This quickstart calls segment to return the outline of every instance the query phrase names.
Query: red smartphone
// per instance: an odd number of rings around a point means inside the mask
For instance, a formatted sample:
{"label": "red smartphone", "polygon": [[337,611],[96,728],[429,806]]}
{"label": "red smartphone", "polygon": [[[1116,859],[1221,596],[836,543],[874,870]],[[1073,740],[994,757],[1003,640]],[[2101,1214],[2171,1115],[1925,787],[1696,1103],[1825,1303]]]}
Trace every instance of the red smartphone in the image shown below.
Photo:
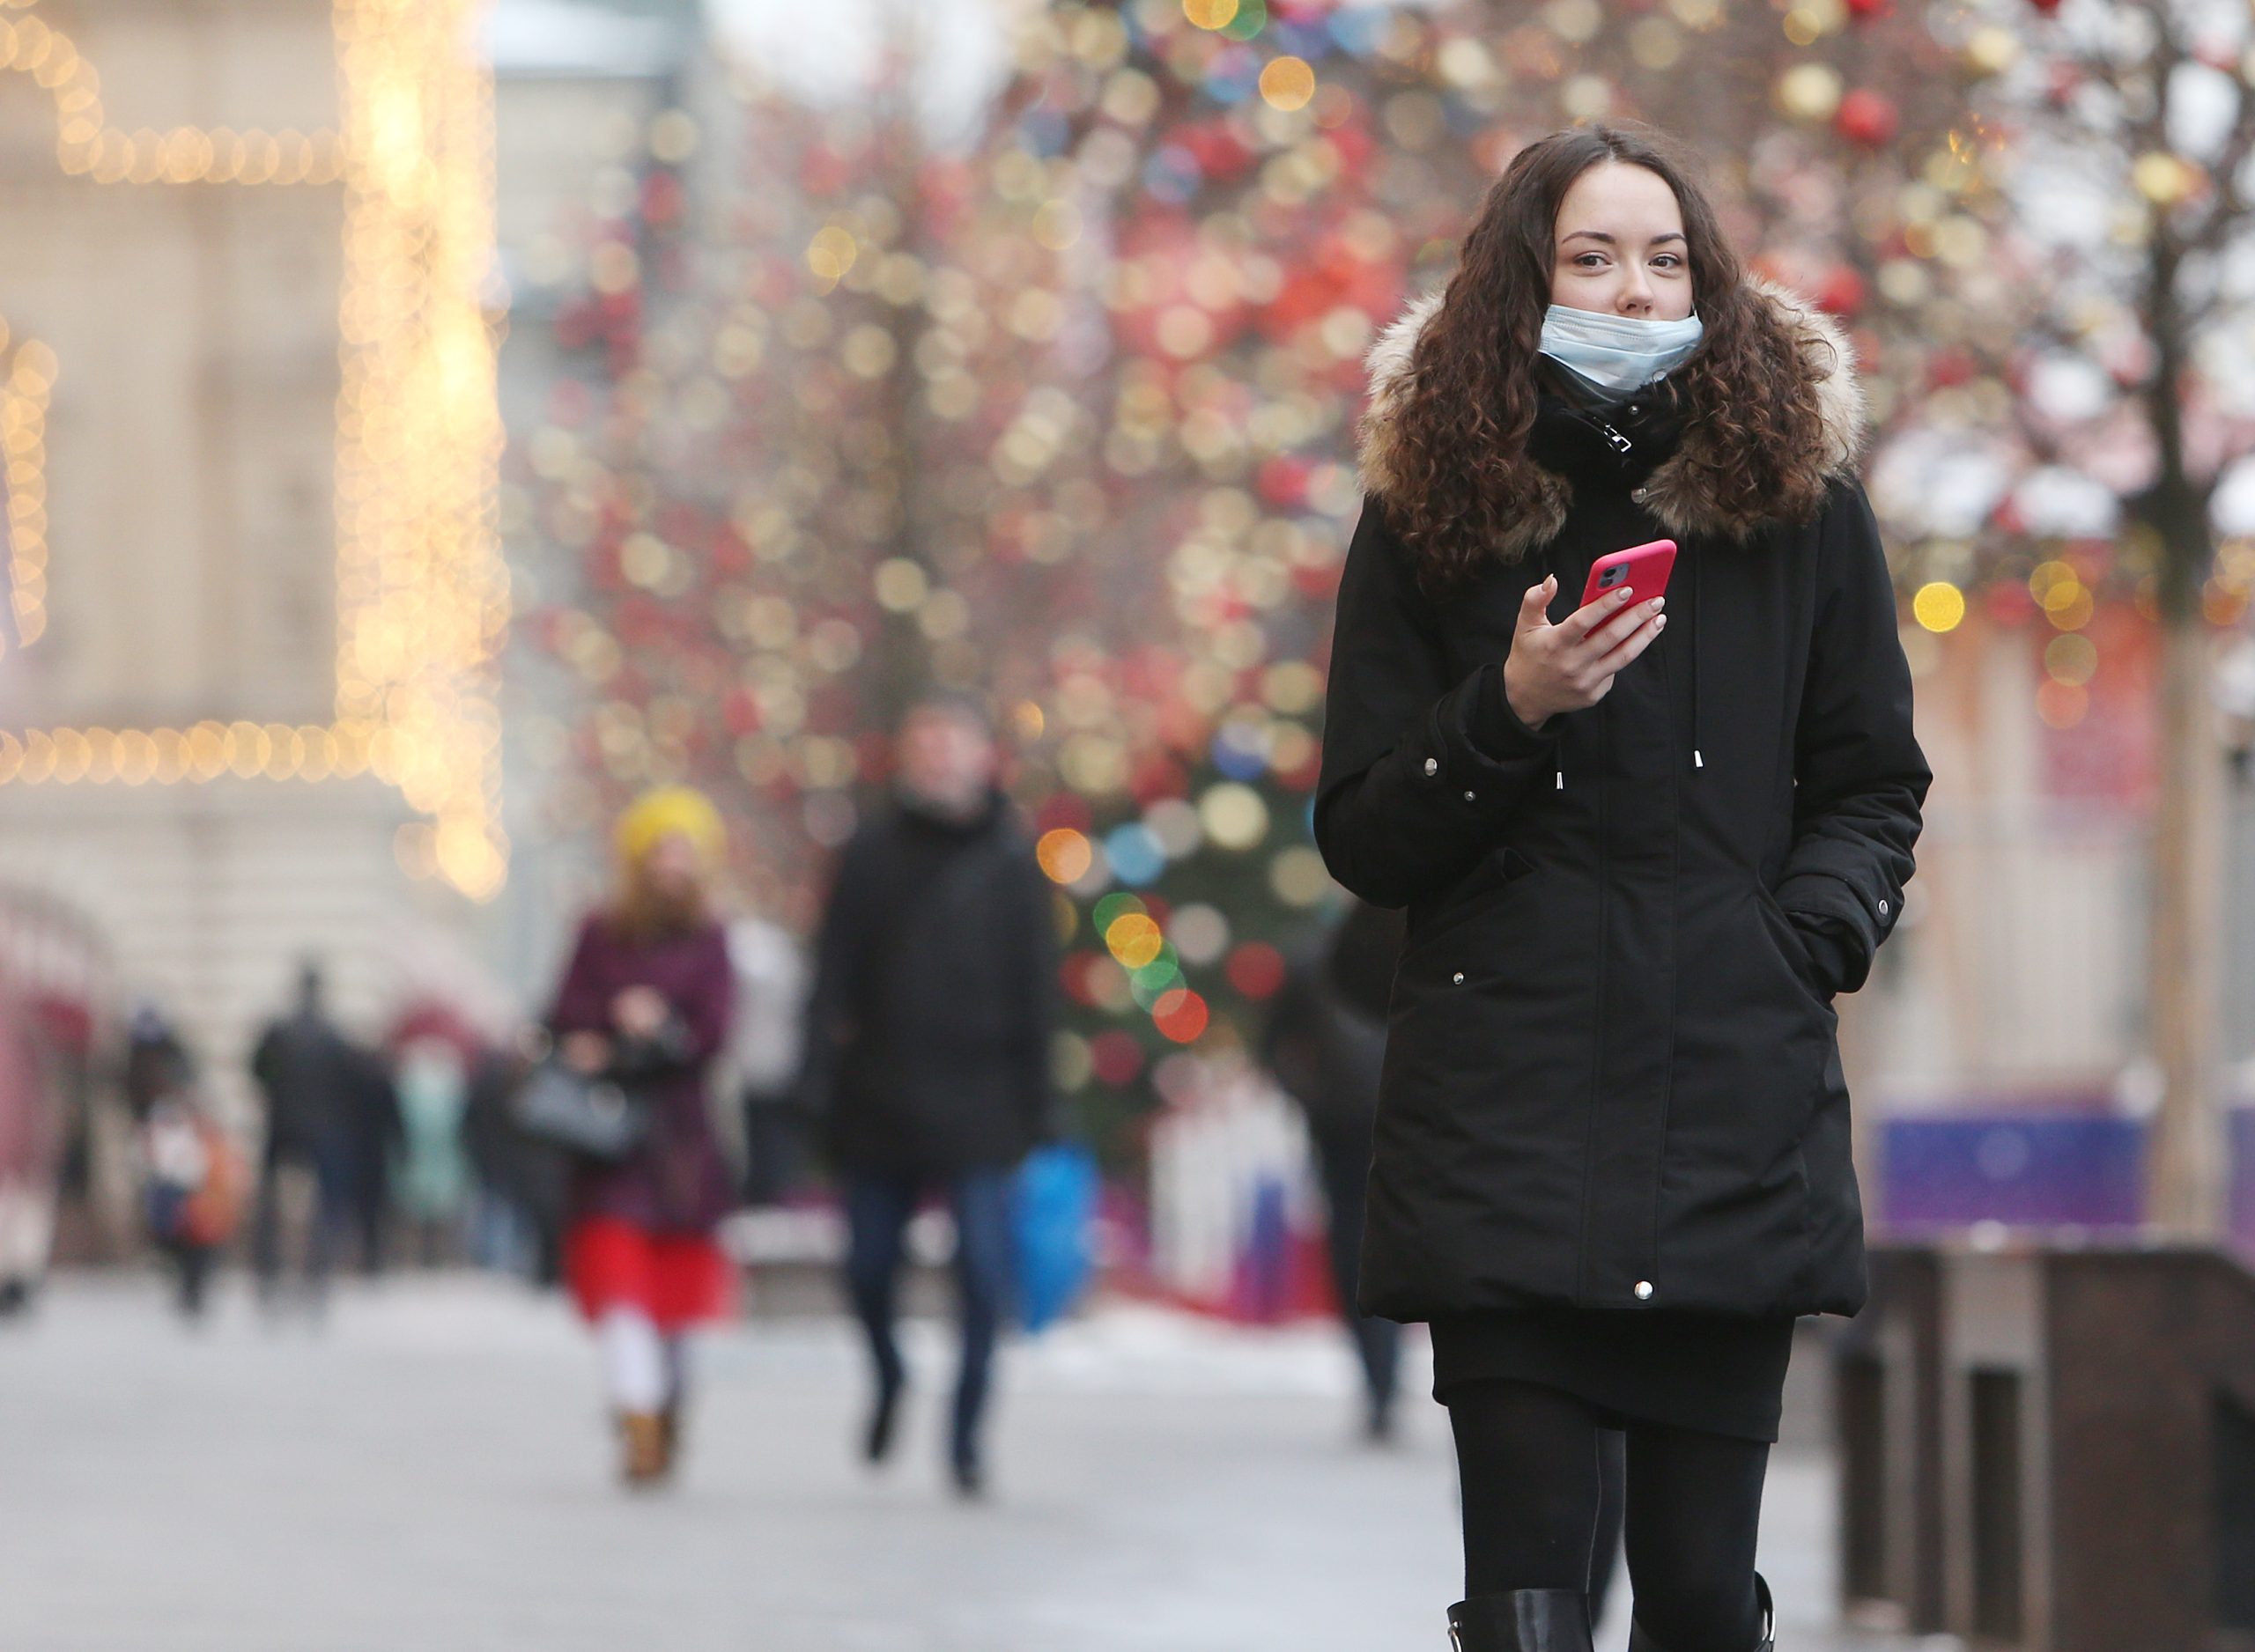
{"label": "red smartphone", "polygon": [[1671,539],[1662,539],[1603,556],[1592,564],[1580,605],[1585,607],[1598,598],[1625,586],[1634,592],[1636,601],[1647,601],[1664,594],[1677,552],[1677,543]]}

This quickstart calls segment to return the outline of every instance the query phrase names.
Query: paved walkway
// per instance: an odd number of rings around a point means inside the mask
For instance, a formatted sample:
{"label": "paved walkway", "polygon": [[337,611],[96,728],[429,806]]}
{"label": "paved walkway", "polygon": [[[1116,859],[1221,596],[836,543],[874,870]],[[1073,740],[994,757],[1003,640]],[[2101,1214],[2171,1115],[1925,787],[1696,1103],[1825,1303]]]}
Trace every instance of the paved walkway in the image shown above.
{"label": "paved walkway", "polygon": [[[1438,1652],[1441,1611],[1454,1592],[1451,1468],[1439,1409],[1416,1400],[1401,1446],[1376,1453],[1350,1442],[1346,1359],[1322,1330],[1234,1332],[1143,1309],[1113,1309],[1010,1353],[994,1458],[995,1501],[964,1509],[943,1494],[935,1429],[944,1360],[932,1334],[912,1344],[924,1378],[900,1460],[881,1479],[851,1463],[847,1446],[861,1394],[853,1346],[835,1321],[755,1323],[712,1339],[688,1474],[669,1493],[630,1499],[611,1486],[590,1353],[560,1306],[492,1280],[446,1276],[347,1293],[323,1329],[265,1325],[234,1295],[202,1334],[183,1331],[146,1280],[65,1281],[31,1322],[0,1330],[0,1648],[34,1652]],[[1830,1634],[1829,1475],[1821,1458],[1786,1451],[1774,1472],[1763,1563],[1785,1600],[1786,1652],[1876,1652],[1880,1645]]]}

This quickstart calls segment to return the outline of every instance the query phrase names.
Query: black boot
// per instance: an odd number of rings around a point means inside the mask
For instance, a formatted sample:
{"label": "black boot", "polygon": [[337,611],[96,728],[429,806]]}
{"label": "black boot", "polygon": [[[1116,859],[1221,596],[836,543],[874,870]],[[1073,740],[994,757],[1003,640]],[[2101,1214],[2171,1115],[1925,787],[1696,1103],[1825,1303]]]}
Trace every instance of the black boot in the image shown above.
{"label": "black boot", "polygon": [[[1764,1579],[1757,1573],[1754,1579],[1759,1614],[1762,1623],[1761,1638],[1751,1652],[1774,1652],[1774,1611],[1771,1593]],[[1649,1636],[1632,1619],[1629,1652],[1667,1652],[1665,1648]]]}
{"label": "black boot", "polygon": [[1587,1594],[1574,1589],[1540,1589],[1482,1595],[1457,1604],[1449,1610],[1451,1642],[1456,1652],[1593,1652]]}

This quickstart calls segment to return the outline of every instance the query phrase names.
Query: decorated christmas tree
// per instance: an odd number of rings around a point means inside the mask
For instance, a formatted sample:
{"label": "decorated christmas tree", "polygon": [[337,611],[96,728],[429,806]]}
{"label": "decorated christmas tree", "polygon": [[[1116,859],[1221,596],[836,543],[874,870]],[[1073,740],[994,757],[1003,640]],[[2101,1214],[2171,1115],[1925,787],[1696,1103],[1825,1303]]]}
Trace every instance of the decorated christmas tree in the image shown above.
{"label": "decorated christmas tree", "polygon": [[928,151],[903,98],[879,92],[864,108],[811,107],[763,88],[727,81],[653,120],[584,232],[585,262],[552,322],[561,362],[541,424],[520,442],[515,506],[531,545],[523,632],[548,666],[524,673],[542,718],[550,830],[592,835],[625,797],[657,781],[687,780],[712,791],[737,821],[738,871],[758,904],[803,926],[810,918],[822,853],[852,830],[856,786],[882,776],[886,730],[906,698],[928,682],[1011,689],[1010,639],[1043,632],[1053,604],[1081,600],[1046,567],[1061,535],[1012,481],[1072,433],[1035,365],[1052,350],[1057,308],[1041,284],[1052,257],[971,159]]}
{"label": "decorated christmas tree", "polygon": [[[1367,6],[1306,0],[1131,0],[1039,8],[1015,37],[1015,69],[972,146],[935,151],[910,114],[917,64],[905,48],[859,106],[817,107],[718,78],[656,122],[588,223],[585,272],[554,328],[571,368],[521,449],[522,514],[543,548],[527,632],[561,672],[573,716],[551,731],[553,828],[588,832],[618,798],[654,778],[694,778],[748,822],[740,870],[759,903],[802,924],[861,795],[883,779],[888,716],[924,682],[980,688],[1002,708],[1018,756],[1012,778],[1060,890],[1070,1021],[1058,1069],[1105,1136],[1152,1100],[1151,1075],[1171,1051],[1216,1054],[1253,1042],[1284,950],[1332,898],[1308,831],[1330,604],[1359,499],[1351,450],[1366,348],[1408,296],[1438,284],[1492,176],[1528,138],[1580,118],[1644,117],[1701,149],[1756,271],[1800,291],[1848,323],[1876,420],[1873,490],[1918,621],[1939,633],[1976,605],[2043,631],[2044,717],[2066,721],[2139,589],[2162,611],[2142,528],[2118,557],[2113,515],[2070,511],[2107,472],[2106,437],[2155,380],[2134,292],[2092,286],[2155,242],[2107,231],[2074,263],[2030,182],[2038,116],[2089,120],[2101,91],[2130,126],[2092,137],[2140,192],[2140,232],[2237,199],[2231,162],[2145,148],[2131,70],[2066,47],[2129,8],[2068,0],[2057,21],[2022,0],[1933,12],[1874,0]],[[2246,583],[2229,553],[2200,600],[2223,619]],[[2190,424],[2212,451],[2244,431],[2212,399]],[[2207,42],[2188,58],[2224,75],[2243,45]],[[2077,382],[2105,392],[2066,430]]]}
{"label": "decorated christmas tree", "polygon": [[1526,141],[1573,120],[1637,116],[1685,134],[1704,151],[1756,267],[1849,320],[1883,422],[1919,406],[1933,367],[1911,263],[1933,191],[1911,169],[1945,157],[1964,77],[1954,50],[1882,4],[1728,7],[1705,0],[1605,7],[1590,0],[1395,9],[1252,0],[1137,0],[1127,4],[1054,5],[1029,26],[1021,53],[1024,113],[995,136],[1003,160],[1046,167],[1060,213],[1100,243],[1066,266],[1068,313],[1095,313],[1105,347],[1091,371],[1064,387],[1102,425],[1080,461],[1091,520],[1080,551],[1164,590],[1165,629],[1111,643],[1119,616],[1150,614],[1132,594],[1053,653],[1052,729],[1031,777],[1052,874],[1076,897],[1066,986],[1076,1012],[1060,1066],[1107,1118],[1145,1103],[1144,1080],[1180,1043],[1209,1054],[1253,1042],[1287,950],[1334,898],[1308,826],[1329,608],[1359,499],[1351,445],[1366,347],[1409,296],[1445,280],[1460,235],[1501,165]]}

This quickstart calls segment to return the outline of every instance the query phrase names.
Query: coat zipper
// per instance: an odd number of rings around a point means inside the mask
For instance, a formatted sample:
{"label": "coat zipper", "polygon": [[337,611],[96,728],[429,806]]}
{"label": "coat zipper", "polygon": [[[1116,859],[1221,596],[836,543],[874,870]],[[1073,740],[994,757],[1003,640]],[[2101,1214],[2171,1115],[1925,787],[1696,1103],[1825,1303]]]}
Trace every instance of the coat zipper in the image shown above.
{"label": "coat zipper", "polygon": [[[1604,1047],[1609,875],[1609,851],[1607,835],[1607,786],[1601,769],[1594,790],[1594,810],[1596,818],[1598,910],[1596,929],[1598,946],[1594,1012],[1592,1017],[1591,1075],[1586,1119],[1578,1263],[1578,1294],[1586,1302],[1589,1300],[1592,1261],[1591,1207],[1595,1181],[1593,1168]],[[1600,702],[1600,749],[1603,749],[1609,709]]]}

